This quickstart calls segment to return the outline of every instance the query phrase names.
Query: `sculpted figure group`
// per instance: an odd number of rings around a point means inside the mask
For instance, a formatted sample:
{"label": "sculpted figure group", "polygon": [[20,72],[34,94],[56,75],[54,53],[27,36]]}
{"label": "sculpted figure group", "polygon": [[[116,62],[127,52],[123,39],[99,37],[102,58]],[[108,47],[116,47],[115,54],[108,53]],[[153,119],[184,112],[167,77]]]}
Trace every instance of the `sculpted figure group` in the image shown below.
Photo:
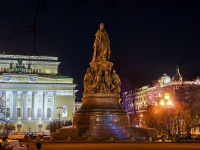
{"label": "sculpted figure group", "polygon": [[119,93],[121,89],[120,90],[121,82],[119,76],[117,75],[115,70],[112,71],[112,69],[113,63],[109,62],[110,54],[111,53],[110,46],[110,41],[105,29],[104,28],[104,24],[102,23],[101,22],[99,30],[97,31],[95,35],[96,37],[94,43],[94,51],[92,60],[90,64],[90,68],[88,68],[84,77],[84,93]]}
{"label": "sculpted figure group", "polygon": [[94,69],[88,68],[84,77],[84,93],[119,93],[120,91],[121,82],[119,77],[114,69],[113,72],[109,72],[108,70],[104,71],[99,67]]}
{"label": "sculpted figure group", "polygon": [[12,73],[31,73],[32,69],[31,68],[31,64],[28,64],[27,68],[26,68],[24,63],[22,63],[22,60],[18,60],[18,64],[17,62],[16,67],[13,67],[13,65],[11,62],[10,65],[9,72]]}

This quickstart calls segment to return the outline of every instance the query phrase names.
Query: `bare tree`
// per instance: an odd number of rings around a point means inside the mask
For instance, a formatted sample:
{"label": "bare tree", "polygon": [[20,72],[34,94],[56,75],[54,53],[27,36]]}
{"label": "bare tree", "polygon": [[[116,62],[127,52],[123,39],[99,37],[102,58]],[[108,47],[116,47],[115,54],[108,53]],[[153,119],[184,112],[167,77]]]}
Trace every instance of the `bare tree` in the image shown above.
{"label": "bare tree", "polygon": [[72,120],[67,120],[63,121],[65,120],[61,121],[60,122],[59,124],[59,121],[59,120],[54,120],[50,122],[46,127],[47,130],[50,130],[50,132],[56,132],[56,129],[59,129],[61,127],[58,125],[61,124],[61,126],[68,126],[72,125]]}
{"label": "bare tree", "polygon": [[56,132],[56,128],[57,129],[61,128],[59,126],[59,121],[58,120],[54,120],[50,122],[46,127],[47,130],[50,130],[50,132]]}
{"label": "bare tree", "polygon": [[12,131],[14,131],[16,129],[15,125],[11,122],[5,122],[3,126],[3,130],[5,131],[7,135]]}
{"label": "bare tree", "polygon": [[[24,32],[29,33],[32,37],[32,43],[33,49],[32,54],[37,55],[39,54],[38,48],[37,46],[36,39],[38,35],[39,27],[40,20],[39,19],[42,15],[46,14],[50,16],[62,19],[68,20],[68,21],[73,19],[78,11],[79,11],[83,8],[87,11],[92,11],[90,12],[99,11],[106,10],[106,11],[109,15],[107,16],[115,18],[116,20],[120,20],[124,17],[129,16],[134,16],[141,11],[143,6],[143,2],[141,2],[138,0],[135,1],[133,6],[130,6],[129,3],[122,0],[99,0],[95,1],[91,0],[73,0],[69,2],[65,2],[61,1],[57,2],[56,0],[51,1],[45,0],[29,0],[31,1],[24,0],[20,1],[12,0],[6,0],[1,2],[1,8],[13,14],[18,18],[18,22],[22,23],[11,30],[13,30],[13,31],[4,36],[0,36],[0,40],[7,40],[15,38],[15,36],[19,35],[20,33],[24,34]],[[51,7],[52,4],[57,6],[61,8],[57,9],[56,7]],[[32,8],[25,13],[24,10],[28,8]],[[123,9],[123,13],[121,12]]]}
{"label": "bare tree", "polygon": [[200,107],[199,94],[200,86],[188,85],[183,82],[183,83],[180,88],[176,89],[176,91],[175,91],[177,96],[176,97],[178,101],[186,103],[187,105],[185,109],[189,109],[188,113],[184,114],[180,116],[183,120],[184,119],[187,135],[191,135],[190,134],[192,128],[196,129],[200,124],[199,125],[200,115]]}
{"label": "bare tree", "polygon": [[173,106],[169,107],[165,107],[157,105],[155,106],[148,106],[144,114],[144,116],[143,121],[144,119],[143,125],[147,127],[154,128],[156,128],[159,134],[164,135],[169,135],[169,138],[173,138],[171,137],[177,135],[178,138],[180,136],[180,132],[185,132],[184,129],[184,123],[188,122],[186,117],[190,110],[188,107],[187,103],[183,102],[173,102]]}

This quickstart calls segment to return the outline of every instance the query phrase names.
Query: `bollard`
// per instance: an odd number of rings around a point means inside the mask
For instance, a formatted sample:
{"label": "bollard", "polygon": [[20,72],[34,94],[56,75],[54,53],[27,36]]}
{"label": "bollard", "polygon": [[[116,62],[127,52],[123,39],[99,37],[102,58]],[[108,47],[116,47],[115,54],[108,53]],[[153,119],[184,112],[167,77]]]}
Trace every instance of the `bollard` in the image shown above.
{"label": "bollard", "polygon": [[131,137],[131,140],[132,142],[136,140],[135,139],[134,137]]}
{"label": "bollard", "polygon": [[36,143],[36,146],[37,150],[40,150],[41,148],[41,143],[37,142],[39,143]]}
{"label": "bollard", "polygon": [[166,142],[165,136],[162,137],[162,142]]}
{"label": "bollard", "polygon": [[67,141],[69,141],[70,143],[71,139],[71,137],[70,135],[67,139]]}
{"label": "bollard", "polygon": [[31,141],[32,140],[30,134],[28,137],[28,141]]}
{"label": "bollard", "polygon": [[92,138],[93,139],[91,136],[91,134],[88,138],[88,141],[91,142],[92,142]]}
{"label": "bollard", "polygon": [[114,139],[111,135],[110,140],[111,142],[115,140]]}
{"label": "bollard", "polygon": [[152,138],[153,137],[149,136],[149,142],[152,142]]}
{"label": "bollard", "polygon": [[38,134],[36,138],[36,141],[40,141],[40,134]]}
{"label": "bollard", "polygon": [[54,139],[52,135],[50,137],[50,141],[52,141],[53,143]]}

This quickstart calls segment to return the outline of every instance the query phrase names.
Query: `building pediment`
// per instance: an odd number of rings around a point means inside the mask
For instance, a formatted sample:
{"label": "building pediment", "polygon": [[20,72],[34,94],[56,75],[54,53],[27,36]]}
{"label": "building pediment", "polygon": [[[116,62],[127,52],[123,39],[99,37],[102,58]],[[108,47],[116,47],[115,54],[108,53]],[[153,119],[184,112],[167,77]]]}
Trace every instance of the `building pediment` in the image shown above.
{"label": "building pediment", "polygon": [[34,74],[12,74],[8,73],[10,74],[4,74],[2,75],[3,79],[3,82],[28,82],[35,83],[37,81],[38,77],[38,75]]}
{"label": "building pediment", "polygon": [[61,77],[54,75],[56,76],[45,75],[31,74],[15,73],[5,73],[1,76],[0,77],[0,82],[6,82],[13,83],[11,82],[16,83],[16,82],[27,83],[73,83],[73,79],[66,76],[67,77]]}

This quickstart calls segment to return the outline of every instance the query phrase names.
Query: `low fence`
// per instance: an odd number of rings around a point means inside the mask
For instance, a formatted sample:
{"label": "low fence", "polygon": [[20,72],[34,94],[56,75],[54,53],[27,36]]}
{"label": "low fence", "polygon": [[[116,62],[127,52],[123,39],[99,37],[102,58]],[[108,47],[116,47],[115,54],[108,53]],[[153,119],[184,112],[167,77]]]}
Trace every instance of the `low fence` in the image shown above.
{"label": "low fence", "polygon": [[125,138],[121,139],[121,138],[112,137],[112,136],[102,139],[98,138],[95,137],[90,135],[91,136],[85,137],[77,137],[69,136],[65,138],[62,139],[52,136],[51,135],[49,140],[52,142],[78,142],[76,143],[81,142],[87,142],[85,143],[90,142],[152,142],[152,139],[141,137],[142,138],[137,138],[132,136]]}

